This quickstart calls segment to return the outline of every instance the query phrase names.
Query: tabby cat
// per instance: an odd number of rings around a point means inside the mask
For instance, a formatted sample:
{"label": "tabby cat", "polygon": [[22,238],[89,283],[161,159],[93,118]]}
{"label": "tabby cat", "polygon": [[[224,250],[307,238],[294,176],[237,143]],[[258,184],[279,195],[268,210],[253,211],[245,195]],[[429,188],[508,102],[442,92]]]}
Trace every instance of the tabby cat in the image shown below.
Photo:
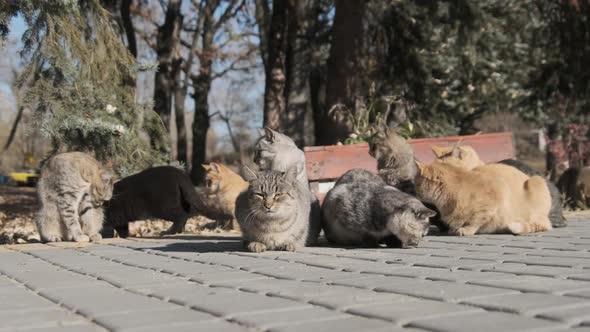
{"label": "tabby cat", "polygon": [[416,198],[386,184],[382,178],[363,169],[354,169],[345,173],[327,194],[322,207],[324,232],[329,242],[340,245],[355,245],[376,246],[382,242],[392,247],[400,247],[407,248],[416,247],[423,236],[427,234],[429,227],[429,218],[437,213],[427,208]]}
{"label": "tabby cat", "polygon": [[321,228],[319,219],[312,216],[313,212],[309,199],[309,188],[297,179],[298,168],[294,166],[283,172],[272,170],[254,171],[244,166],[244,177],[249,183],[248,189],[239,195],[236,202],[236,216],[242,232],[244,247],[251,251],[259,253],[268,250],[279,250],[294,251],[298,248],[315,244]]}
{"label": "tabby cat", "polygon": [[[477,152],[470,146],[460,146],[456,145],[452,147],[432,147],[437,159],[443,162],[451,163],[468,170],[484,165]],[[546,184],[549,190],[551,197],[551,208],[549,218],[553,227],[563,227],[567,226],[567,219],[563,216],[562,199],[559,190],[554,183],[546,179]],[[542,173],[538,171],[521,161],[510,159],[506,159],[498,162],[515,168],[529,176],[542,176]]]}
{"label": "tabby cat", "polygon": [[41,206],[35,220],[42,242],[74,241],[81,242],[95,241],[100,239],[100,233],[103,223],[102,204],[110,199],[112,194],[112,174],[102,168],[96,159],[89,155],[81,152],[68,152],[55,155],[46,161],[42,168],[37,188],[39,199]]}
{"label": "tabby cat", "polygon": [[297,179],[303,184],[308,185],[308,179],[306,171],[305,158],[304,152],[297,147],[291,138],[283,134],[266,127],[265,126],[263,135],[258,140],[255,145],[254,162],[259,166],[261,170],[274,170],[284,172],[293,165],[297,170]]}
{"label": "tabby cat", "polygon": [[467,236],[479,233],[505,233],[520,234],[544,231],[551,229],[551,224],[548,217],[551,206],[551,198],[544,178],[539,176],[530,177],[513,167],[500,164],[493,164],[481,166],[470,171],[452,164],[437,161],[429,165],[419,165],[419,172],[416,178],[416,190],[419,198],[424,201],[433,203],[441,213],[442,219],[449,227],[449,233],[461,236]]}
{"label": "tabby cat", "polygon": [[385,181],[388,184],[395,187],[408,194],[415,195],[414,178],[417,173],[417,169],[414,160],[414,155],[413,150],[410,144],[393,130],[386,126],[379,126],[374,128],[374,132],[368,141],[370,150],[369,154],[377,160],[377,167],[380,175]]}

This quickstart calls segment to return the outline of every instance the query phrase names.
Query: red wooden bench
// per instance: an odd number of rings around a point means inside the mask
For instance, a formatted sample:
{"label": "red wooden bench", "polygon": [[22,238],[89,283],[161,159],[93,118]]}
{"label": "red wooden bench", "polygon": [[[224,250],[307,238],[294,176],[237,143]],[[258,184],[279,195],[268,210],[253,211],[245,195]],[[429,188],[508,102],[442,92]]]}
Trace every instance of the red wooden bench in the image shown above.
{"label": "red wooden bench", "polygon": [[[326,192],[333,186],[333,182],[348,170],[355,168],[363,168],[376,173],[376,160],[369,155],[368,143],[362,144],[309,147],[305,147],[306,165],[311,189],[321,201]],[[421,162],[427,163],[433,161],[435,157],[431,149],[432,146],[453,146],[458,140],[462,141],[461,145],[468,145],[473,147],[484,162],[497,162],[501,160],[515,157],[515,150],[512,133],[508,132],[501,133],[483,134],[478,135],[415,139],[409,140],[414,150],[415,158]]]}

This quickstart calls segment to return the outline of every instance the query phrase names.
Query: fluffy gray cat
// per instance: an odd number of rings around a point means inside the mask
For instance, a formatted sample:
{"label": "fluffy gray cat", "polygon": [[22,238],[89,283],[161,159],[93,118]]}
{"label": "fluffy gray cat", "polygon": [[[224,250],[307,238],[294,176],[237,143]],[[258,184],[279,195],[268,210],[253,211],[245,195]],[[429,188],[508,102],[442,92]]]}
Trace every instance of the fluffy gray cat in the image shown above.
{"label": "fluffy gray cat", "polygon": [[249,183],[248,189],[240,194],[236,201],[236,216],[242,232],[244,247],[253,252],[262,252],[266,250],[279,250],[294,251],[298,248],[315,244],[321,227],[318,217],[311,216],[315,213],[309,202],[309,189],[297,180],[297,167],[291,167],[285,172],[270,170],[265,170],[257,172],[244,167],[244,177]]}
{"label": "fluffy gray cat", "polygon": [[265,126],[263,135],[258,140],[255,145],[254,162],[259,166],[261,170],[274,170],[284,172],[293,165],[297,168],[297,179],[302,183],[308,186],[308,179],[306,171],[305,158],[304,152],[298,148],[291,138],[283,134],[266,127]]}
{"label": "fluffy gray cat", "polygon": [[47,242],[65,241],[87,242],[91,240],[95,241],[101,238],[99,233],[103,224],[103,218],[102,205],[112,197],[112,175],[101,167],[97,160],[88,154],[77,152],[70,152],[56,155],[49,159],[42,167],[37,189],[41,207],[36,218],[36,224],[42,241]]}
{"label": "fluffy gray cat", "polygon": [[324,231],[329,242],[339,245],[357,245],[376,246],[384,241],[388,246],[408,248],[417,246],[422,237],[427,234],[429,227],[429,218],[435,215],[435,212],[427,208],[416,198],[386,184],[382,178],[363,169],[353,169],[344,174],[327,194],[323,204],[323,223]]}

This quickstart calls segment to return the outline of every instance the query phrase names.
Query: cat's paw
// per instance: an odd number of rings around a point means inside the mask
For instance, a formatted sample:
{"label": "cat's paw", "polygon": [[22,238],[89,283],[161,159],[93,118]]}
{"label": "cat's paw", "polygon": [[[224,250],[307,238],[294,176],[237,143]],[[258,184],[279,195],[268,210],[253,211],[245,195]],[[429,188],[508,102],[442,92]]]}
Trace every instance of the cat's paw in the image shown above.
{"label": "cat's paw", "polygon": [[472,227],[461,227],[453,232],[453,235],[462,236],[471,236],[475,235],[477,229]]}
{"label": "cat's paw", "polygon": [[418,245],[421,239],[422,238],[416,238],[412,239],[408,239],[405,243],[402,244],[402,248],[407,249],[416,248]]}
{"label": "cat's paw", "polygon": [[267,248],[265,244],[258,242],[250,242],[247,247],[249,251],[257,253],[260,253],[266,251]]}
{"label": "cat's paw", "polygon": [[75,236],[73,237],[73,241],[76,242],[90,242],[90,238],[86,235],[84,234],[80,234],[82,235]]}
{"label": "cat's paw", "polygon": [[101,240],[102,239],[102,235],[98,233],[99,234],[95,234],[91,236],[89,237],[91,238],[89,238],[91,242],[97,242]]}
{"label": "cat's paw", "polygon": [[283,248],[286,251],[295,252],[296,250],[296,245],[293,243],[286,243]]}
{"label": "cat's paw", "polygon": [[58,235],[48,235],[50,236],[46,236],[42,237],[42,242],[60,242],[62,241],[62,237]]}

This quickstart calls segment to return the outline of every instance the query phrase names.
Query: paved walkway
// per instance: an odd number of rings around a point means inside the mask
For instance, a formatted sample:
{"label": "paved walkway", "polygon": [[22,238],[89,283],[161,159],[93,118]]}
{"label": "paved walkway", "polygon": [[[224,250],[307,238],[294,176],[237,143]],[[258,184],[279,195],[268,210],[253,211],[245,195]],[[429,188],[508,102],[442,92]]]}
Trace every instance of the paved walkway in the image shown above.
{"label": "paved walkway", "polygon": [[239,239],[230,237],[185,237],[158,239],[111,240],[95,245],[56,244],[51,246],[35,244],[0,247],[0,331],[190,331],[338,331],[541,331],[590,331],[590,218],[572,216],[569,227],[531,236],[494,235],[465,238],[431,235],[416,249],[348,249],[326,247],[308,248],[295,253],[275,252],[256,254],[241,251]]}

